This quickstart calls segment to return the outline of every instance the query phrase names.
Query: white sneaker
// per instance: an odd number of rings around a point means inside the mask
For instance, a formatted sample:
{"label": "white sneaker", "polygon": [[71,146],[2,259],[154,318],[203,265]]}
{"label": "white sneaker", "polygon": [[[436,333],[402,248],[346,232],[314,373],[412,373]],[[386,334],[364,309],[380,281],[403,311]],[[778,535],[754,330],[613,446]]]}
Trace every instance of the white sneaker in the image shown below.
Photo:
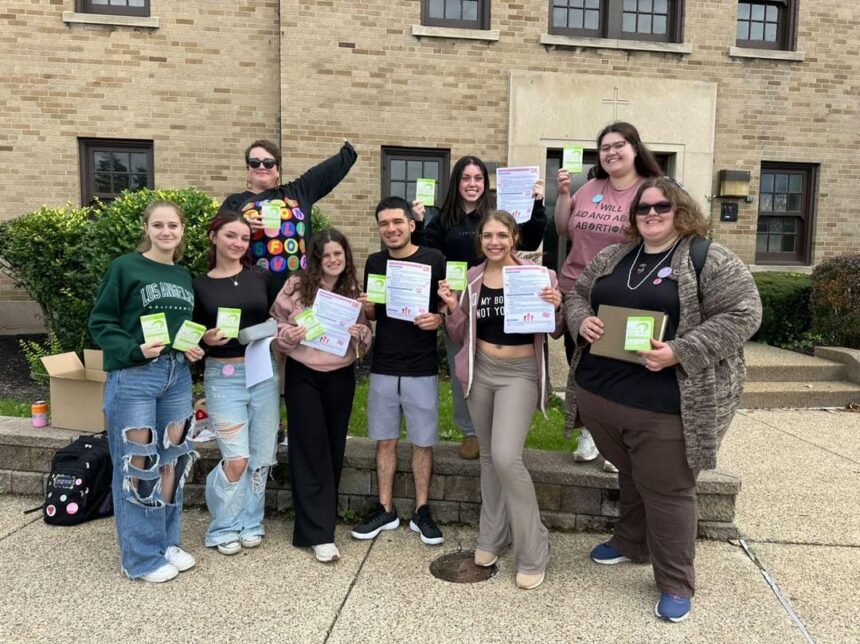
{"label": "white sneaker", "polygon": [[154,583],[162,583],[174,579],[179,573],[178,569],[171,563],[166,563],[154,571],[141,577],[143,581]]}
{"label": "white sneaker", "polygon": [[324,563],[336,561],[339,559],[339,553],[338,549],[334,543],[326,543],[324,544],[314,545],[313,549],[317,560]]}
{"label": "white sneaker", "polygon": [[166,549],[165,555],[165,559],[176,568],[180,573],[188,570],[195,566],[196,562],[195,558],[190,554],[177,546],[171,546]]}
{"label": "white sneaker", "polygon": [[262,535],[254,535],[250,536],[244,536],[240,538],[241,547],[250,549],[258,547],[262,541]]}
{"label": "white sneaker", "polygon": [[217,544],[217,548],[220,553],[228,556],[237,554],[241,549],[241,544],[239,540],[233,540],[221,544]]}
{"label": "white sneaker", "polygon": [[604,458],[603,471],[610,473],[618,473],[618,468],[612,463]]}
{"label": "white sneaker", "polygon": [[574,460],[578,462],[594,461],[599,455],[598,450],[589,431],[583,427],[580,432],[577,448],[573,454]]}

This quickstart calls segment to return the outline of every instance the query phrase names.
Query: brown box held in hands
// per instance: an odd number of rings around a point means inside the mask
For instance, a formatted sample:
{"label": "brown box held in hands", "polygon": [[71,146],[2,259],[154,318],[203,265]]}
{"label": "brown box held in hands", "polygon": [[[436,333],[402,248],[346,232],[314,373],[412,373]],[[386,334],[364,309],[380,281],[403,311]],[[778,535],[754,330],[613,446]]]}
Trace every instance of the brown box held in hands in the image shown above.
{"label": "brown box held in hands", "polygon": [[53,427],[91,432],[103,431],[106,427],[103,409],[104,385],[107,374],[103,370],[103,356],[100,350],[84,350],[84,363],[82,364],[77,354],[73,352],[44,357],[41,360],[50,377],[50,409],[51,423]]}

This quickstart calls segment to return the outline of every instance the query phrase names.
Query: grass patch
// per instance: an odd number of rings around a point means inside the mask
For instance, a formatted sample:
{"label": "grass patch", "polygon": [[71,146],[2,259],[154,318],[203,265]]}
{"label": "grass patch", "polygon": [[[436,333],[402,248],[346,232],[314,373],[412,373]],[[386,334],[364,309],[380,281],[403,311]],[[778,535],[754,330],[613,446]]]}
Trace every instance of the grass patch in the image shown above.
{"label": "grass patch", "polygon": [[31,405],[29,402],[25,402],[18,400],[6,398],[0,398],[0,416],[22,417],[23,418],[31,416]]}

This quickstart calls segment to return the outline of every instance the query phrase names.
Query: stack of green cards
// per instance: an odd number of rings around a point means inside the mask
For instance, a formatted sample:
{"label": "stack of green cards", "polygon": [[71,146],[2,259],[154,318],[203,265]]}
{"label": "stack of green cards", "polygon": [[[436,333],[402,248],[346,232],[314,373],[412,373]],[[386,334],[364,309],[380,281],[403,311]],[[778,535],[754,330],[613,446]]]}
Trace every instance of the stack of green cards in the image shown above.
{"label": "stack of green cards", "polygon": [[583,146],[579,145],[567,146],[563,148],[562,168],[573,174],[578,174],[582,173],[583,167]]}
{"label": "stack of green cards", "polygon": [[261,209],[262,222],[265,229],[279,229],[281,225],[281,210],[280,206],[270,203],[264,203]]}
{"label": "stack of green cards", "polygon": [[653,333],[655,321],[653,317],[627,317],[624,351],[646,351],[652,349],[651,340]]}
{"label": "stack of green cards", "polygon": [[368,274],[367,298],[368,302],[383,304],[386,302],[386,276],[377,274]]}
{"label": "stack of green cards", "polygon": [[202,337],[206,330],[205,326],[193,322],[189,320],[185,320],[177,333],[172,347],[177,351],[184,352],[198,345]]}
{"label": "stack of green cards", "polygon": [[223,336],[229,338],[237,338],[239,334],[241,317],[241,309],[235,308],[230,308],[218,307],[217,314],[216,325],[220,330]]}
{"label": "stack of green cards", "polygon": [[141,316],[140,319],[145,343],[160,341],[165,345],[170,345],[170,337],[165,313],[164,312]]}
{"label": "stack of green cards", "polygon": [[468,266],[467,262],[451,261],[446,262],[446,280],[453,291],[464,291],[467,286],[467,274]]}
{"label": "stack of green cards", "polygon": [[306,333],[305,340],[313,340],[319,337],[325,333],[325,329],[315,314],[312,309],[306,309],[295,316],[295,320],[298,325],[306,328]]}
{"label": "stack of green cards", "polygon": [[416,200],[422,203],[426,206],[435,206],[436,179],[418,178],[416,181]]}

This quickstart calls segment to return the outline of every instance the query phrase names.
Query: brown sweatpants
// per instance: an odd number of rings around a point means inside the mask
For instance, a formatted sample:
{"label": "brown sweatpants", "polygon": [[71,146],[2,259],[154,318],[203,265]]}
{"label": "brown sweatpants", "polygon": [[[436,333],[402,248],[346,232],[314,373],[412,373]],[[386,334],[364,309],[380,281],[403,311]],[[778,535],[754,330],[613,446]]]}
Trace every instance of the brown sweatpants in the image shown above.
{"label": "brown sweatpants", "polygon": [[610,543],[618,552],[636,561],[651,560],[656,583],[660,591],[692,598],[695,590],[694,556],[697,526],[696,475],[687,464],[681,418],[677,415],[661,413],[625,406],[596,395],[577,386],[576,394],[580,416],[590,431],[601,454],[619,469],[620,516]]}

